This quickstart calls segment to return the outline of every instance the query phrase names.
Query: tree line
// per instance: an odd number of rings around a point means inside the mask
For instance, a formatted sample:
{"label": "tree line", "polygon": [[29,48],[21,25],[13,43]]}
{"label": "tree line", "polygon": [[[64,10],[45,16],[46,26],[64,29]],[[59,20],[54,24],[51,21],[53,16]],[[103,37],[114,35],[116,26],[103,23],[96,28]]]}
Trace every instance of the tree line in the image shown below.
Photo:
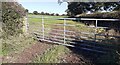
{"label": "tree line", "polygon": [[63,14],[61,15],[57,13],[54,13],[42,12],[39,13],[38,11],[33,11],[33,13],[29,13],[29,10],[27,8],[26,10],[29,14],[40,15],[44,15],[57,16],[67,16],[67,14]]}
{"label": "tree line", "polygon": [[68,9],[66,11],[69,16],[75,16],[79,14],[90,12],[92,13],[96,12],[107,11],[107,12],[114,11],[120,11],[120,2],[68,2]]}

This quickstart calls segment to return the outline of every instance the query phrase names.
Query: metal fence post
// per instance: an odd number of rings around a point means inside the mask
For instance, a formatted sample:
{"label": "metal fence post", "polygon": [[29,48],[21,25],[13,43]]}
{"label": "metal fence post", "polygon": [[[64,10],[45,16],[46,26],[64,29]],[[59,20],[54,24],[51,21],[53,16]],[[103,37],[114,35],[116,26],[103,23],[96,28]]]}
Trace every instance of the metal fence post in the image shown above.
{"label": "metal fence post", "polygon": [[66,42],[66,38],[65,40],[66,36],[65,38],[66,34],[66,26],[65,28],[66,24],[66,20],[64,18],[64,45]]}
{"label": "metal fence post", "polygon": [[95,25],[95,41],[96,41],[97,29],[98,20],[96,20]]}
{"label": "metal fence post", "polygon": [[44,19],[42,15],[42,27],[43,37],[43,41],[44,39]]}

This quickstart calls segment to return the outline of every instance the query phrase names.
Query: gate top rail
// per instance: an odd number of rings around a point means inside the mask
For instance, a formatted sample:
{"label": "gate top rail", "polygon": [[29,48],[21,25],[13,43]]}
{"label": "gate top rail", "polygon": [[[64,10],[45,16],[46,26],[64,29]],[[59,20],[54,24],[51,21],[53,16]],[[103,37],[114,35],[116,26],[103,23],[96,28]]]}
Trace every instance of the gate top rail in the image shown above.
{"label": "gate top rail", "polygon": [[93,20],[106,21],[120,21],[120,19],[103,19],[91,18],[60,18],[57,20]]}
{"label": "gate top rail", "polygon": [[42,16],[44,17],[35,17],[31,16],[30,18],[36,18],[43,19],[41,18],[45,19],[49,19],[58,20],[93,20],[106,21],[120,21],[120,19],[104,19],[100,18],[102,19],[94,18],[86,18],[88,17],[84,18],[61,18],[57,17],[59,18],[47,17]]}

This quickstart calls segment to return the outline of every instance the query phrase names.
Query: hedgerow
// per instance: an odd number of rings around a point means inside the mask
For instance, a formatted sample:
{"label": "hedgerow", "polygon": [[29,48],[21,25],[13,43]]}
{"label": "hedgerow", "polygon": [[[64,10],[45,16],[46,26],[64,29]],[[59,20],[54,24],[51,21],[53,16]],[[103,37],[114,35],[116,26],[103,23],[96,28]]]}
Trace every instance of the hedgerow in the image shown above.
{"label": "hedgerow", "polygon": [[19,4],[16,2],[3,2],[2,5],[2,27],[3,35],[2,33],[3,37],[4,38],[8,38],[10,36],[16,36],[23,33],[22,28],[24,26],[23,19],[24,15],[25,17],[25,9],[23,9],[23,7]]}
{"label": "hedgerow", "polygon": [[82,17],[93,18],[109,18],[120,19],[120,11],[114,11],[112,12],[106,12],[102,13],[98,12],[91,14],[82,14],[78,15],[78,17]]}
{"label": "hedgerow", "polygon": [[26,11],[19,3],[15,2],[2,2],[2,37],[1,35],[2,41],[2,51],[3,55],[5,55],[9,53],[10,52],[18,50],[19,47],[20,49],[24,46],[21,45],[25,45],[29,44],[29,40],[28,42],[24,42],[27,41],[26,37],[23,35],[22,34],[24,33],[23,29],[25,25],[24,24],[25,17],[26,15]]}

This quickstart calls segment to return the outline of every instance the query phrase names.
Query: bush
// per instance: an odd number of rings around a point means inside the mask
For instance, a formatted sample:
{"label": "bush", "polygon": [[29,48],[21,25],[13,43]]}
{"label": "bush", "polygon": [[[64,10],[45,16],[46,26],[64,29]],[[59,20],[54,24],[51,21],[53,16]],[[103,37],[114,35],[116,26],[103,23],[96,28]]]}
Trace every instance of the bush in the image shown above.
{"label": "bush", "polygon": [[37,15],[40,14],[36,11],[34,11],[33,14]]}
{"label": "bush", "polygon": [[[9,2],[3,2],[2,5],[2,26],[3,34],[3,38],[8,38],[10,36],[14,36],[24,33],[22,32],[23,22],[23,16],[25,16],[20,14],[22,12],[23,13],[24,13],[25,10],[24,9],[23,12],[22,11],[23,10],[19,11],[21,10],[17,11],[19,10],[11,8],[14,6],[15,7],[16,6],[13,2],[13,4]],[[21,9],[21,6],[19,6],[19,8],[20,10]],[[8,5],[11,4],[11,6]]]}

